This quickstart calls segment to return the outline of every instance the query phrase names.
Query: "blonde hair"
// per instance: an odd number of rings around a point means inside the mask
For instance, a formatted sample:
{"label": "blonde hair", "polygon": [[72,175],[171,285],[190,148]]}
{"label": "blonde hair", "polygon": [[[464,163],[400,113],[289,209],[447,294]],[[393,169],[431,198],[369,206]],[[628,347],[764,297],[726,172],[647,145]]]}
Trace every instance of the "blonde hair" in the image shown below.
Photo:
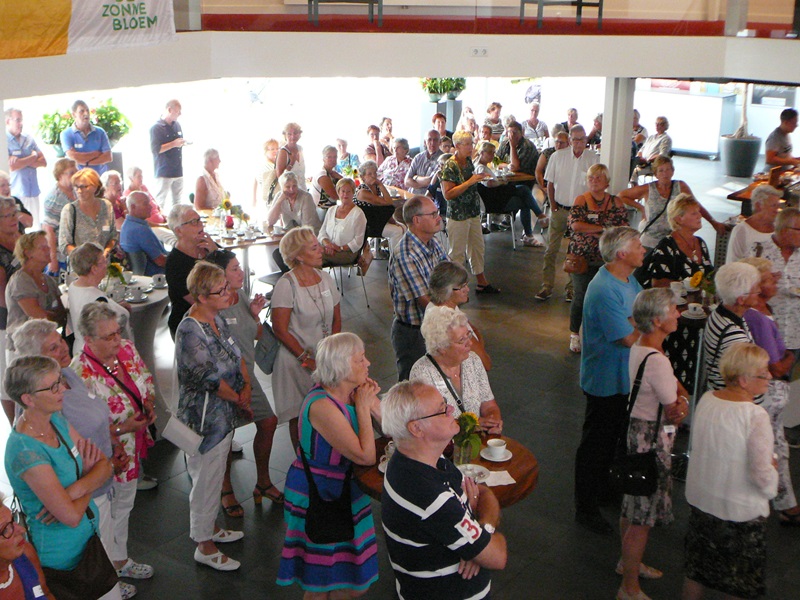
{"label": "blonde hair", "polygon": [[317,239],[311,227],[307,226],[303,226],[294,228],[284,235],[279,244],[279,251],[285,263],[292,268],[296,267],[299,263],[297,258],[307,245],[311,244]]}
{"label": "blonde hair", "polygon": [[681,193],[668,203],[667,216],[670,227],[674,231],[680,228],[680,224],[677,223],[676,219],[681,217],[685,214],[687,210],[696,206],[700,206],[698,202],[691,194]]}
{"label": "blonde hair", "polygon": [[46,236],[45,232],[41,231],[34,231],[36,232],[27,233],[21,236],[16,242],[14,250],[14,256],[24,265],[28,258],[27,253],[33,249],[39,238],[45,238]]}
{"label": "blonde hair", "polygon": [[758,270],[760,274],[769,273],[773,273],[773,265],[772,261],[763,257],[747,257],[736,262],[748,264],[754,267]]}
{"label": "blonde hair", "polygon": [[725,351],[720,360],[719,367],[720,374],[726,385],[735,384],[740,377],[755,376],[758,372],[767,368],[769,361],[769,355],[763,348],[751,343],[739,343],[735,344]]}
{"label": "blonde hair", "polygon": [[226,283],[225,271],[221,267],[206,261],[200,261],[195,264],[186,280],[187,288],[195,301],[201,296],[208,296],[215,286]]}

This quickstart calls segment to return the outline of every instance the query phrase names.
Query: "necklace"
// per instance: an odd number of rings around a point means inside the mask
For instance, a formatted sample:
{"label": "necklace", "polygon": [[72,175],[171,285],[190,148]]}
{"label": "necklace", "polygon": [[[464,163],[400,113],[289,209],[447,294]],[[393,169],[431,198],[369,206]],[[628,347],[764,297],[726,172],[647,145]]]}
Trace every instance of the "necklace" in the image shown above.
{"label": "necklace", "polygon": [[692,235],[691,240],[687,240],[685,236],[680,232],[676,230],[676,233],[683,241],[686,246],[690,249],[691,257],[694,263],[699,263],[698,249],[698,245],[696,238]]}
{"label": "necklace", "polygon": [[305,287],[320,316],[320,320],[323,336],[324,339],[330,335],[330,331],[328,327],[327,312],[327,308],[323,299],[320,287],[321,281],[314,286],[317,290],[318,296],[314,295],[311,290],[311,286]]}
{"label": "necklace", "polygon": [[9,587],[14,580],[14,570],[11,563],[9,563],[8,569],[9,575],[7,581],[3,583],[0,583],[0,589],[5,589]]}
{"label": "necklace", "polygon": [[22,418],[24,421],[25,427],[36,437],[43,439],[48,432],[37,432],[27,419],[26,415],[23,414]]}
{"label": "necklace", "polygon": [[113,362],[110,368],[104,361],[103,365],[104,369],[111,375],[116,375],[118,371],[120,364],[118,358],[114,356]]}

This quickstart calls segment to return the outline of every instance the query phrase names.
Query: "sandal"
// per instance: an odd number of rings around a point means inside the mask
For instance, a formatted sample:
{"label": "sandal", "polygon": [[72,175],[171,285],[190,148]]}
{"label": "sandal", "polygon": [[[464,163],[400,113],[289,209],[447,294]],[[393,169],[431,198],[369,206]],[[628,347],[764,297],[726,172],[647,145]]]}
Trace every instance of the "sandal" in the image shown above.
{"label": "sandal", "polygon": [[779,511],[779,522],[781,526],[790,527],[795,527],[800,526],[800,513],[791,513],[787,511]]}
{"label": "sandal", "polygon": [[[643,579],[659,579],[663,576],[663,572],[653,567],[640,563],[639,568],[639,577]],[[615,571],[618,575],[623,575],[623,567],[621,561],[617,563]]]}
{"label": "sandal", "polygon": [[[221,501],[221,505],[223,509],[228,516],[232,518],[242,518],[244,515],[244,511],[242,506],[238,502],[234,504],[226,506],[222,500]],[[232,489],[228,491],[223,491],[221,494],[221,499],[224,499],[227,496],[233,496],[234,493]],[[235,495],[233,499],[235,500]]]}
{"label": "sandal", "polygon": [[476,294],[498,294],[501,290],[498,288],[496,288],[490,284],[483,286],[476,286]]}
{"label": "sandal", "polygon": [[[274,484],[264,487],[256,484],[253,493],[254,503],[257,505],[261,505],[264,497],[265,497],[275,504],[283,504],[285,500],[284,494],[277,489]],[[272,493],[269,493],[270,488],[276,491]]]}

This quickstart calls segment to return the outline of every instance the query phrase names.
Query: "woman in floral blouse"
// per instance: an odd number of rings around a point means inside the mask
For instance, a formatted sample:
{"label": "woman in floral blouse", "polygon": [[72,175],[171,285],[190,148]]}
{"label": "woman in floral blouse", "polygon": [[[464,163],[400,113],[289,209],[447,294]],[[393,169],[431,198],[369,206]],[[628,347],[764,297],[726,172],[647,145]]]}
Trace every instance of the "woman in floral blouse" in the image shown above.
{"label": "woman in floral blouse", "polygon": [[406,190],[405,180],[407,171],[411,165],[411,158],[409,158],[409,144],[407,139],[403,138],[395,138],[393,144],[394,154],[386,159],[378,169],[378,178],[382,181],[385,186],[391,186]]}
{"label": "woman in floral blouse", "polygon": [[92,302],[85,305],[81,313],[78,327],[85,341],[82,351],[72,359],[72,368],[80,376],[91,393],[108,403],[111,433],[119,439],[130,459],[125,468],[115,473],[112,485],[111,516],[114,542],[106,550],[121,576],[139,579],[152,578],[153,568],[149,565],[134,562],[129,558],[127,547],[129,516],[134,504],[141,461],[154,443],[150,428],[155,419],[153,378],[132,343],[121,337],[122,330],[116,313],[106,303]]}

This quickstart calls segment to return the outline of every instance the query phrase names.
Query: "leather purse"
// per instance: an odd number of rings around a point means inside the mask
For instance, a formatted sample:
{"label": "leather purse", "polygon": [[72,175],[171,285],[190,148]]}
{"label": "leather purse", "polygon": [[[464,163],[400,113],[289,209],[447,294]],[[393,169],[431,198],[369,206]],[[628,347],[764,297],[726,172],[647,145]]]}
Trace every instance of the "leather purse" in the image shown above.
{"label": "leather purse", "polygon": [[563,269],[566,273],[573,274],[585,274],[588,270],[588,261],[584,256],[571,253],[567,253],[564,263]]}

